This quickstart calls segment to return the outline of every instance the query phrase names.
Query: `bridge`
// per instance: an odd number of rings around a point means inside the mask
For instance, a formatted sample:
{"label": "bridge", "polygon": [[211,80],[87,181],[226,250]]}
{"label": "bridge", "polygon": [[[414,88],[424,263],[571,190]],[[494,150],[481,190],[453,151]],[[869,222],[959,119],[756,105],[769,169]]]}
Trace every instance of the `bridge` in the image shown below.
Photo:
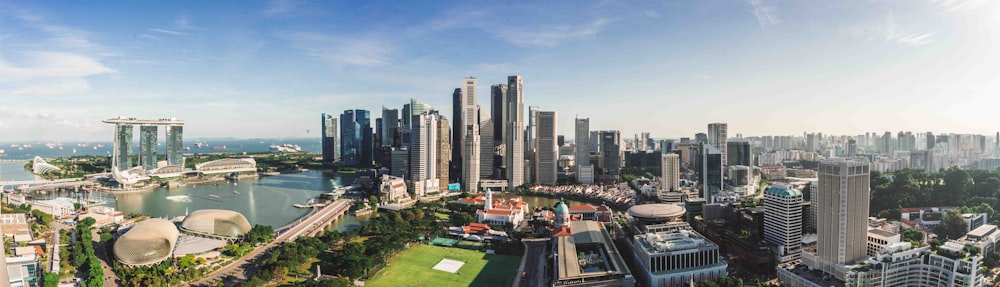
{"label": "bridge", "polygon": [[56,180],[35,180],[13,181],[0,181],[0,186],[4,187],[7,186],[12,186],[19,187],[36,185],[37,186],[43,186],[57,184],[62,184],[72,182],[79,182],[79,179],[58,179]]}
{"label": "bridge", "polygon": [[26,163],[30,161],[30,159],[0,159],[0,163]]}
{"label": "bridge", "polygon": [[350,210],[351,204],[351,200],[344,199],[340,199],[321,208],[316,209],[305,217],[291,224],[279,228],[280,233],[275,240],[277,242],[290,242],[302,236],[314,236],[324,230],[326,226]]}

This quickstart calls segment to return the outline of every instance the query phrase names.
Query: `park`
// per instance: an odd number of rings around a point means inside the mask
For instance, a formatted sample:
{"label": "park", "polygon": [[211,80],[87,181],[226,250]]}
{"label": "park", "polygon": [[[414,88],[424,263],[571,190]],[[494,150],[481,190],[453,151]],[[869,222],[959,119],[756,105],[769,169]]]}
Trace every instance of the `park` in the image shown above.
{"label": "park", "polygon": [[[520,257],[505,255],[487,254],[480,251],[470,250],[454,247],[447,247],[428,245],[416,245],[403,252],[385,268],[366,282],[366,286],[486,286],[510,286],[516,277],[517,269],[520,263]],[[446,264],[456,261],[464,263],[453,273],[433,268],[444,260]]]}

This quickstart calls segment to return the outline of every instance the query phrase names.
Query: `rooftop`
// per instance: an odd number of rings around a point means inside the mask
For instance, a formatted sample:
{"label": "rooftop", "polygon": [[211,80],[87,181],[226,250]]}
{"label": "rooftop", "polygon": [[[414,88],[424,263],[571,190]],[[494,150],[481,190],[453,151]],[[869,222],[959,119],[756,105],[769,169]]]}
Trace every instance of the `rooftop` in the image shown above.
{"label": "rooftop", "polygon": [[899,234],[879,229],[869,229],[867,233],[872,234],[878,237],[885,238],[889,238],[894,236],[898,236]]}
{"label": "rooftop", "polygon": [[685,214],[685,208],[672,204],[643,204],[634,206],[628,209],[628,214],[634,217],[646,219],[667,219],[679,217]]}
{"label": "rooftop", "polygon": [[801,191],[795,189],[787,188],[773,186],[766,189],[764,193],[774,194],[779,196],[784,197],[803,196],[802,195]]}
{"label": "rooftop", "polygon": [[570,228],[573,235],[554,238],[558,245],[558,280],[573,280],[614,275],[625,275],[630,273],[617,249],[611,244],[612,239],[605,229],[603,224],[595,221],[572,221]]}
{"label": "rooftop", "polygon": [[972,237],[980,238],[985,237],[991,234],[997,230],[997,226],[995,225],[985,224],[972,230],[967,233],[967,236]]}
{"label": "rooftop", "polygon": [[709,241],[701,235],[691,229],[689,225],[683,223],[667,229],[659,229],[654,226],[650,227],[650,232],[643,234],[634,236],[639,245],[644,248],[647,253],[652,254],[668,252],[673,252],[704,247],[712,247],[716,246],[714,242]]}

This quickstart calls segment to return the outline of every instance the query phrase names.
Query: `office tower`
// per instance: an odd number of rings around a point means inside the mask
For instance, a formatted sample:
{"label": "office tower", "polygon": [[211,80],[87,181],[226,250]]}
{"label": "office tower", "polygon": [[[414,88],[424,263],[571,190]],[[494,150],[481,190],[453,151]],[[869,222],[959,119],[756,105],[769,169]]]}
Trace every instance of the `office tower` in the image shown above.
{"label": "office tower", "polygon": [[639,137],[637,141],[637,147],[639,151],[644,151],[653,149],[653,144],[650,144],[651,137],[649,132],[642,132]]}
{"label": "office tower", "polygon": [[129,124],[120,124],[116,126],[116,151],[114,155],[115,158],[113,162],[117,163],[117,168],[120,170],[126,170],[132,168],[131,154],[132,150],[133,126]]}
{"label": "office tower", "polygon": [[557,126],[557,113],[554,111],[537,111],[537,123],[535,139],[536,152],[534,161],[536,174],[536,183],[544,185],[555,185],[557,182],[558,148],[556,140]]}
{"label": "office tower", "polygon": [[708,139],[707,134],[703,133],[696,133],[695,136],[695,143],[708,143]]}
{"label": "office tower", "polygon": [[464,158],[461,180],[462,178],[462,190],[469,192],[478,192],[478,188],[480,179],[480,148],[481,146],[479,125],[465,125],[464,130],[464,135],[463,160]]}
{"label": "office tower", "polygon": [[139,161],[144,170],[154,170],[157,166],[157,158],[156,154],[157,144],[157,138],[158,126],[140,126],[140,144],[139,151],[140,149]]}
{"label": "office tower", "polygon": [[591,131],[589,137],[590,141],[589,146],[589,152],[593,154],[595,154],[599,152],[600,131]]}
{"label": "office tower", "polygon": [[371,167],[373,160],[373,137],[370,119],[370,111],[358,109],[356,110],[345,110],[340,119],[341,129],[340,134],[341,138],[340,151],[343,163],[348,166],[357,167]]}
{"label": "office tower", "polygon": [[507,113],[505,118],[506,132],[504,138],[504,143],[506,146],[505,163],[508,186],[511,190],[524,184],[524,151],[524,118],[523,95],[523,78],[520,76],[508,76],[508,87],[506,99],[506,109]]}
{"label": "office tower", "polygon": [[817,266],[813,266],[829,274],[835,274],[839,279],[843,280],[835,269],[839,265],[852,264],[866,257],[867,223],[870,201],[870,176],[869,165],[865,162],[849,160],[822,161],[819,166],[818,191],[812,199],[817,209]]}
{"label": "office tower", "polygon": [[331,164],[337,160],[338,149],[337,148],[337,132],[338,130],[337,119],[332,115],[324,113],[321,115],[322,121],[322,128],[321,128],[323,164],[327,165]]}
{"label": "office tower", "polygon": [[679,155],[672,153],[661,154],[661,191],[680,191],[680,159]]}
{"label": "office tower", "polygon": [[727,161],[729,165],[733,166],[737,165],[748,166],[753,166],[752,157],[750,143],[746,141],[740,140],[735,141],[731,141],[727,143]]}
{"label": "office tower", "polygon": [[723,189],[723,173],[724,165],[723,161],[724,157],[722,151],[709,144],[701,144],[700,149],[700,160],[701,178],[702,186],[701,195],[706,201],[706,203],[714,203],[713,196]]}
{"label": "office tower", "polygon": [[446,189],[450,180],[449,173],[449,164],[451,157],[451,128],[449,124],[449,120],[443,116],[439,116],[437,123],[436,146],[437,150],[436,154],[437,158],[437,176],[439,181],[438,185],[439,189]]}
{"label": "office tower", "polygon": [[492,119],[487,119],[481,123],[479,134],[480,141],[479,148],[479,179],[492,179],[494,174],[494,169],[495,144],[493,134],[494,123]]}
{"label": "office tower", "polygon": [[563,135],[558,135],[556,141],[556,145],[559,147],[561,147],[565,145],[565,136]]}
{"label": "office tower", "polygon": [[537,166],[535,162],[537,151],[536,143],[537,127],[537,121],[538,113],[540,108],[536,106],[529,106],[528,111],[528,124],[523,132],[525,133],[524,140],[524,156],[525,163],[524,182],[537,183],[537,172],[536,168]]}
{"label": "office tower", "polygon": [[926,148],[927,150],[931,150],[934,148],[935,144],[935,137],[933,133],[931,132],[927,132],[925,142],[926,140]]}
{"label": "office tower", "polygon": [[723,166],[729,166],[727,157],[728,152],[727,123],[709,123],[708,128],[707,137],[708,143],[720,150],[723,156],[722,161]]}
{"label": "office tower", "polygon": [[682,145],[686,145],[691,143],[690,140],[690,138],[684,137],[683,137],[679,139],[679,144]]}
{"label": "office tower", "polygon": [[416,115],[418,115],[430,112],[433,108],[433,107],[419,100],[411,98],[410,105],[410,110],[411,116]]}
{"label": "office tower", "polygon": [[412,104],[408,103],[403,105],[403,107],[401,111],[401,128],[405,129],[409,128],[411,124],[410,122],[412,118],[411,108],[410,105]]}
{"label": "office tower", "polygon": [[659,146],[659,147],[661,154],[664,154],[669,153],[677,148],[675,141],[671,140],[661,140]]}
{"label": "office tower", "polygon": [[381,143],[379,144],[386,146],[399,146],[394,135],[398,132],[399,118],[399,109],[390,109],[383,106],[382,111],[381,134],[380,132]]}
{"label": "office tower", "polygon": [[462,173],[462,166],[463,162],[462,157],[464,145],[463,143],[465,127],[464,118],[464,101],[462,88],[456,88],[453,93],[452,98],[452,122],[453,126],[452,130],[456,132],[452,137],[452,146],[450,167],[453,172],[451,175],[453,181],[457,181],[460,180]]}
{"label": "office tower", "polygon": [[590,144],[591,140],[589,126],[589,118],[575,118],[575,136],[574,140],[575,144],[575,154],[576,178],[578,183],[585,184],[592,184],[594,180],[593,175],[593,167],[590,161]]}
{"label": "office tower", "polygon": [[[508,119],[506,110],[508,107],[506,103],[507,88],[506,84],[491,85],[491,118],[493,126],[493,130],[488,132],[493,132],[493,142],[495,151],[490,153],[493,155],[493,173],[491,178],[496,179],[506,179],[505,158],[506,151],[505,138],[507,125],[505,120]],[[482,135],[482,131],[479,133]]]}
{"label": "office tower", "polygon": [[390,170],[392,176],[403,178],[408,178],[409,174],[409,151],[404,148],[399,148],[391,151],[391,165]]}
{"label": "office tower", "polygon": [[601,181],[613,181],[617,180],[621,173],[621,169],[623,158],[623,150],[619,131],[600,131],[599,140],[599,153],[600,155],[598,165],[601,169]]}
{"label": "office tower", "polygon": [[849,139],[848,141],[847,156],[852,157],[857,155],[857,144],[856,140],[852,139]]}
{"label": "office tower", "polygon": [[438,150],[435,146],[438,139],[438,125],[439,115],[425,112],[421,114],[413,115],[411,119],[411,137],[412,141],[410,147],[410,169],[409,167],[410,178],[414,187],[414,193],[418,196],[423,196],[428,192],[437,190],[438,177],[437,176]]}
{"label": "office tower", "polygon": [[893,154],[895,145],[892,136],[891,132],[887,131],[886,131],[882,137],[881,140],[881,146],[880,150],[883,154],[891,156]]}
{"label": "office tower", "polygon": [[802,247],[801,242],[803,224],[802,219],[802,210],[803,194],[799,191],[780,184],[777,184],[764,190],[764,240],[771,244],[776,245],[774,249],[776,262],[781,263],[790,262],[801,258]]}
{"label": "office tower", "polygon": [[[183,126],[166,126],[166,157],[168,165],[177,166],[183,166],[183,160],[182,156],[183,146]],[[336,131],[336,119],[334,119],[333,130]]]}

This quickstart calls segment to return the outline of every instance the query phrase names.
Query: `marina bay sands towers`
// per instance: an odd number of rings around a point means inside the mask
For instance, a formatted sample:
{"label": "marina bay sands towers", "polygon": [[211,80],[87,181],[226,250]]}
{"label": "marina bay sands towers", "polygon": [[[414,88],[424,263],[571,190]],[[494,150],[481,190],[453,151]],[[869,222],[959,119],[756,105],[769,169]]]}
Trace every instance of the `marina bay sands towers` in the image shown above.
{"label": "marina bay sands towers", "polygon": [[[158,168],[160,160],[165,160],[166,165],[179,166],[183,165],[182,151],[183,147],[183,121],[175,119],[144,120],[120,117],[106,120],[102,122],[115,125],[114,147],[112,157],[112,167],[121,170],[130,169],[137,165],[142,166],[143,170],[152,170]],[[132,160],[134,126],[139,126],[140,137],[138,162],[134,164]],[[165,147],[165,157],[157,157],[158,131],[160,126],[164,127],[166,136]]]}

